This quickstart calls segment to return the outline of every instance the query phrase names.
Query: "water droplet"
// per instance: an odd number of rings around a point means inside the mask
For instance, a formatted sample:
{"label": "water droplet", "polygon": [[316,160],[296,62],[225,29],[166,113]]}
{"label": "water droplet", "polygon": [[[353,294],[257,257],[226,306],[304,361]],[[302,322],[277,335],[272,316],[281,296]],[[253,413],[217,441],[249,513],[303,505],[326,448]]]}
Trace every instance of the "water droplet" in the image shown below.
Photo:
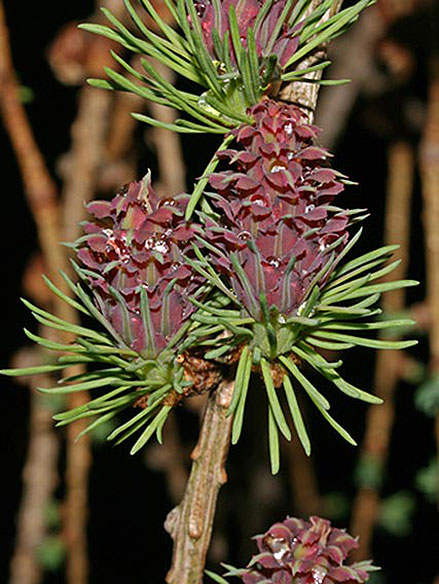
{"label": "water droplet", "polygon": [[294,157],[294,153],[292,152],[288,152],[287,156],[288,160],[292,160]]}
{"label": "water droplet", "polygon": [[161,199],[158,205],[159,207],[166,206],[176,206],[177,202],[171,197]]}
{"label": "water droplet", "polygon": [[258,195],[254,195],[250,199],[253,205],[254,204],[263,207],[267,207],[268,205],[267,201],[262,197]]}
{"label": "water droplet", "polygon": [[269,535],[263,539],[266,544],[270,549],[273,553],[273,555],[278,562],[281,562],[285,555],[289,553],[290,547],[288,543],[285,539],[272,537],[273,536]]}
{"label": "water droplet", "polygon": [[327,571],[323,569],[319,567],[312,569],[313,584],[322,584],[326,576]]}
{"label": "water droplet", "polygon": [[246,231],[242,231],[238,234],[238,238],[242,240],[242,241],[246,241],[250,239],[251,236],[250,232]]}
{"label": "water droplet", "polygon": [[149,250],[153,248],[154,244],[155,243],[153,238],[151,237],[147,239],[146,239],[144,243],[144,246],[146,250]]}
{"label": "water droplet", "polygon": [[281,561],[283,557],[288,551],[287,549],[279,549],[278,551],[274,552],[274,556],[277,561]]}
{"label": "water droplet", "polygon": [[278,316],[278,321],[280,324],[284,324],[286,323],[286,319],[284,315],[280,314]]}
{"label": "water droplet", "polygon": [[130,183],[127,183],[123,185],[118,189],[117,194],[121,195],[125,195],[128,191],[130,186]]}
{"label": "water droplet", "polygon": [[326,248],[326,246],[324,242],[322,240],[319,245],[319,249],[322,253]]}
{"label": "water droplet", "polygon": [[270,168],[270,172],[272,173],[276,173],[285,170],[286,168],[285,166],[281,164],[276,164],[278,165],[274,165]]}
{"label": "water droplet", "polygon": [[314,204],[310,204],[305,207],[305,213],[309,213],[311,211],[315,208],[315,205]]}
{"label": "water droplet", "polygon": [[293,132],[293,126],[291,122],[288,122],[284,127],[284,129],[287,135],[291,135]]}
{"label": "water droplet", "polygon": [[278,268],[280,264],[280,260],[278,258],[272,257],[273,258],[268,258],[268,263],[275,268]]}
{"label": "water droplet", "polygon": [[160,253],[164,254],[169,252],[169,248],[165,241],[161,240],[157,240],[152,247],[153,250],[159,253]]}

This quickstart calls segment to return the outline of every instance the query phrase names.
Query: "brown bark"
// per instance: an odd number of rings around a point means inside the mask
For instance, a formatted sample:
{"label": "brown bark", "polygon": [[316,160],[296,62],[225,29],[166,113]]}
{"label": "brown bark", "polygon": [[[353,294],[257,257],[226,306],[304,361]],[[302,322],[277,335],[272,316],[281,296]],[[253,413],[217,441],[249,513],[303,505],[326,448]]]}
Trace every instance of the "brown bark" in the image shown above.
{"label": "brown bark", "polygon": [[226,415],[233,391],[233,381],[224,381],[209,397],[203,420],[198,443],[192,454],[193,464],[182,502],[169,513],[165,526],[174,541],[174,552],[172,565],[166,579],[167,584],[201,584],[207,551],[209,546],[212,530],[218,492],[227,479],[225,463],[229,447],[232,419]]}
{"label": "brown bark", "polygon": [[[405,143],[394,143],[389,150],[389,167],[388,188],[384,239],[386,244],[398,243],[400,247],[398,254],[402,261],[398,267],[387,277],[388,281],[404,278],[407,270],[409,255],[410,227],[410,210],[413,184],[414,158],[411,146]],[[387,461],[389,445],[394,418],[394,396],[402,370],[401,364],[403,355],[396,351],[380,351],[377,356],[374,385],[376,394],[385,401],[380,406],[369,408],[366,420],[366,430],[361,452],[360,459],[371,459],[380,468],[384,468]],[[352,553],[356,559],[370,558],[373,530],[379,514],[380,494],[378,487],[360,486],[353,504],[351,527],[351,532],[359,537],[360,547]],[[401,312],[405,305],[405,289],[398,289],[386,293],[383,300],[383,308],[390,312]]]}

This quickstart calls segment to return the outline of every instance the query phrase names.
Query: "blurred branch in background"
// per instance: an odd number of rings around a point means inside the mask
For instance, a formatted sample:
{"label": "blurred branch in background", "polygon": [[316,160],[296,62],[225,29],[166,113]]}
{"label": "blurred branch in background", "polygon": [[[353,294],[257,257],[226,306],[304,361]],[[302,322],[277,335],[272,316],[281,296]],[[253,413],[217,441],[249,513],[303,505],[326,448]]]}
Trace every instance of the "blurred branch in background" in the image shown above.
{"label": "blurred branch in background", "polygon": [[384,32],[384,25],[380,11],[376,5],[366,11],[350,31],[334,42],[330,48],[330,54],[334,63],[331,68],[331,76],[337,79],[351,79],[350,83],[328,91],[322,91],[316,114],[316,124],[323,129],[322,140],[326,147],[330,150],[335,147],[338,137],[343,133],[351,111],[359,94],[367,87],[370,91],[377,82],[374,60],[374,47]]}
{"label": "blurred branch in background", "polygon": [[[86,218],[85,204],[93,198],[95,193],[99,170],[104,158],[105,142],[112,98],[111,94],[84,86],[79,92],[77,117],[72,126],[72,146],[65,165],[62,197],[63,241],[74,242],[81,233],[80,222]],[[71,584],[87,584],[89,571],[86,530],[88,509],[87,508],[88,474],[91,463],[90,440],[88,436],[83,436],[79,442],[75,441],[77,435],[87,427],[86,420],[81,420],[67,427],[66,478],[66,491],[63,528],[67,547],[67,582]],[[81,61],[77,53],[74,60],[69,61],[69,39],[76,34],[81,37],[84,33],[76,28],[69,33],[70,37],[65,32],[55,41],[51,51],[51,61],[60,80],[74,78],[73,74],[69,76],[69,69],[77,72],[78,78],[96,74],[109,62],[109,43],[99,37],[94,38],[88,43],[84,43],[85,54]],[[86,392],[74,392],[69,395],[69,407],[73,408],[86,404],[89,398]],[[69,265],[68,274],[73,275]],[[118,11],[122,14],[121,6]]]}
{"label": "blurred branch in background", "polygon": [[132,94],[119,92],[113,95],[113,101],[106,142],[105,163],[100,169],[98,190],[102,192],[114,192],[122,185],[133,179],[137,172],[137,162],[135,149],[133,148],[137,121],[130,115],[132,111],[142,112],[145,105],[145,99]]}
{"label": "blurred branch in background", "polygon": [[[0,106],[3,123],[11,141],[21,173],[24,189],[28,203],[36,223],[40,246],[45,258],[49,275],[59,286],[62,281],[57,271],[64,263],[63,251],[57,243],[60,239],[59,226],[59,209],[57,195],[57,188],[46,167],[45,162],[40,152],[31,128],[23,105],[20,99],[20,87],[17,80],[13,65],[9,42],[9,34],[6,23],[3,2],[0,0]],[[57,302],[60,311],[61,302]]]}
{"label": "blurred branch in background", "polygon": [[[383,399],[384,403],[376,408],[369,408],[366,419],[366,429],[357,470],[359,489],[353,504],[351,532],[359,538],[360,547],[352,553],[357,559],[369,557],[374,526],[378,518],[380,499],[380,490],[387,461],[390,441],[394,418],[394,397],[401,375],[401,352],[382,351],[377,354],[374,387],[376,395]],[[388,156],[388,183],[385,216],[384,244],[397,243],[401,246],[397,253],[401,261],[394,272],[395,277],[403,279],[407,273],[410,239],[410,216],[414,169],[414,156],[413,149],[406,141],[390,144]],[[392,290],[387,293],[383,301],[383,311],[393,313],[402,313],[405,306],[405,290]]]}
{"label": "blurred branch in background", "polygon": [[311,458],[306,455],[300,442],[295,435],[292,440],[283,444],[284,449],[288,462],[289,482],[292,493],[292,503],[296,515],[305,516],[317,515],[320,514],[322,505],[314,471],[313,462]]}
{"label": "blurred branch in background", "polygon": [[[165,129],[156,127],[152,129],[152,140],[156,150],[157,161],[159,168],[159,184],[155,187],[160,195],[168,197],[185,191],[185,171],[179,134]],[[171,124],[174,123],[177,117],[175,110],[169,108],[153,102],[149,104],[152,117],[160,121]],[[176,81],[176,77],[174,73],[159,62],[154,61],[154,65],[160,74],[164,78],[170,83],[174,85]]]}
{"label": "blurred branch in background", "polygon": [[[52,404],[46,399],[36,393],[37,385],[43,384],[52,385],[54,380],[49,377],[45,379],[36,376],[22,380],[30,389],[30,400],[29,444],[26,463],[23,469],[23,490],[22,501],[17,522],[17,535],[14,555],[11,561],[9,584],[36,584],[42,580],[42,567],[37,558],[37,554],[47,535],[47,527],[45,519],[45,511],[53,494],[58,482],[56,464],[59,452],[59,437],[54,431],[52,418],[53,412]],[[39,363],[39,358],[34,349],[23,349],[15,357],[13,367],[32,367]]]}
{"label": "blurred branch in background", "polygon": [[[9,42],[9,37],[3,4],[0,0],[0,106],[3,122],[12,144],[21,173],[26,198],[36,224],[40,246],[44,259],[45,268],[52,280],[62,287],[62,281],[57,270],[66,266],[62,249],[58,243],[61,239],[59,230],[60,218],[57,190],[56,186],[50,175],[37,145],[24,108],[20,100],[19,87],[13,65]],[[31,395],[31,422],[30,431],[36,433],[31,435],[24,477],[24,496],[18,522],[18,531],[16,537],[16,551],[11,564],[11,582],[23,584],[33,584],[41,581],[41,571],[36,558],[37,546],[42,542],[37,540],[44,535],[44,508],[52,495],[57,458],[53,456],[59,448],[54,446],[55,436],[52,441],[45,431],[48,414],[47,407],[42,407],[40,400]],[[66,304],[52,296],[53,310],[58,315],[65,314]],[[42,476],[48,477],[46,481],[40,482]]]}
{"label": "blurred branch in background", "polygon": [[428,110],[419,152],[419,156],[422,186],[423,204],[423,215],[426,262],[426,294],[431,313],[429,332],[429,378],[426,384],[418,389],[416,398],[419,403],[420,392],[431,392],[427,402],[429,407],[423,408],[426,414],[435,418],[436,464],[431,466],[436,472],[433,481],[436,505],[439,509],[439,50],[431,62],[431,69]]}
{"label": "blurred branch in background", "polygon": [[[413,64],[407,52],[386,38],[389,28],[399,19],[404,18],[429,5],[430,0],[381,0],[375,6],[369,7],[351,30],[329,45],[329,55],[334,63],[330,69],[331,78],[340,79],[350,79],[349,83],[333,89],[324,88],[320,97],[316,114],[316,124],[323,128],[322,141],[331,151],[344,131],[351,112],[358,98],[362,95],[376,95],[387,91],[397,84],[405,83]],[[380,69],[377,62],[379,58],[384,61],[390,76]]]}
{"label": "blurred branch in background", "polygon": [[439,60],[435,60],[432,66],[432,72],[429,93],[429,101],[426,121],[419,152],[423,200],[424,200],[423,219],[425,231],[425,242],[427,285],[427,299],[431,312],[431,316],[429,332],[430,340],[430,369],[432,374],[439,374],[439,235],[439,99]]}
{"label": "blurred branch in background", "polygon": [[[0,95],[4,123],[10,137],[21,171],[29,206],[36,222],[45,268],[51,278],[64,292],[68,292],[58,270],[68,271],[68,262],[59,241],[77,237],[77,222],[84,214],[83,201],[91,198],[94,191],[93,177],[101,157],[100,143],[104,132],[98,130],[107,124],[109,96],[84,88],[73,144],[73,154],[72,173],[64,188],[63,201],[65,212],[60,207],[56,186],[49,173],[35,140],[19,96],[19,89],[11,58],[3,7],[0,2],[1,71],[2,89]],[[80,584],[87,581],[88,573],[87,558],[86,519],[88,470],[90,463],[89,444],[86,439],[73,447],[74,438],[81,429],[75,424],[68,430],[67,499],[64,529],[67,547],[68,581]],[[39,437],[31,434],[38,429],[37,424],[31,424],[30,446],[26,467],[35,470],[25,478],[26,488],[17,537],[17,553],[12,562],[13,579],[21,584],[39,581],[41,574],[37,564],[36,553],[38,544],[36,530],[30,546],[28,539],[32,530],[29,521],[44,523],[42,516],[45,506],[41,504],[44,495],[38,482],[43,470],[37,470],[40,464],[50,462],[55,467],[58,459],[32,447]],[[77,322],[77,315],[70,306],[53,296],[55,314],[73,323]],[[108,44],[98,40],[101,58],[96,60],[97,52],[92,50],[87,53],[93,63],[102,66],[103,59],[108,59]],[[47,408],[41,406],[40,401],[32,397],[31,420],[46,419]],[[51,495],[48,481],[45,495],[48,500]],[[28,566],[25,579],[22,574],[24,563]],[[21,551],[25,544],[27,552],[26,558]],[[54,474],[45,469],[47,476]],[[72,369],[71,374],[77,373],[77,369]],[[63,338],[64,343],[70,339]],[[46,440],[45,445],[51,444]]]}

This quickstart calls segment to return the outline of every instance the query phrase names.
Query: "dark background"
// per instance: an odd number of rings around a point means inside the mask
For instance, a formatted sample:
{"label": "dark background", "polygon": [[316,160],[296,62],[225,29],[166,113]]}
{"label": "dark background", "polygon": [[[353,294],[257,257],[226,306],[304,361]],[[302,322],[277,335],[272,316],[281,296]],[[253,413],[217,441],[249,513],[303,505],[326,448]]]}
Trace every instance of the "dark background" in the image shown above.
{"label": "dark background", "polygon": [[[90,478],[89,543],[92,583],[120,582],[157,584],[161,582],[170,562],[171,542],[162,526],[171,505],[163,474],[150,470],[144,461],[144,452],[130,458],[127,446],[113,447],[96,441],[93,446],[93,465]],[[412,49],[417,62],[416,73],[404,87],[377,97],[359,97],[335,153],[335,166],[360,183],[358,187],[350,187],[341,205],[367,207],[371,212],[360,247],[367,249],[378,246],[382,238],[388,143],[399,135],[416,144],[420,136],[404,122],[403,104],[409,95],[425,106],[429,52],[429,15],[422,14],[401,23],[394,31],[395,36]],[[413,406],[413,386],[401,384],[396,397],[396,417],[383,496],[402,490],[411,492],[416,504],[410,534],[397,538],[377,528],[374,544],[374,559],[383,569],[386,584],[431,584],[437,570],[439,556],[437,511],[414,487],[414,474],[434,456],[433,422]],[[15,66],[23,85],[32,89],[35,99],[26,107],[37,139],[54,177],[57,158],[69,149],[71,124],[75,116],[77,89],[65,87],[56,81],[47,63],[45,51],[61,25],[74,19],[85,19],[93,9],[93,2],[83,0],[53,4],[44,1],[25,3],[9,0],[6,6]],[[2,235],[3,240],[2,285],[2,367],[6,367],[12,354],[25,343],[22,327],[34,328],[25,307],[20,303],[22,271],[37,246],[35,228],[23,195],[21,180],[7,136],[0,125],[0,162],[3,204]],[[258,475],[253,469],[267,464],[264,415],[253,402],[248,413],[247,427],[239,444],[232,449],[228,465],[229,479],[220,496],[219,520],[230,540],[225,562],[244,566],[253,548],[250,528],[259,510],[247,504],[247,493],[258,491]],[[27,449],[29,401],[27,389],[2,377],[0,423],[1,435],[3,500],[0,557],[0,582],[7,582],[8,564],[14,545],[15,521],[21,493],[21,472]],[[357,452],[310,412],[315,466],[321,493],[340,492],[351,498],[355,492],[353,474]],[[409,277],[420,280],[421,286],[408,289],[408,304],[420,301],[424,298],[424,266],[419,178],[416,179],[412,223],[412,251]],[[353,350],[345,365],[346,377],[366,389],[371,386],[374,359],[373,350]],[[334,409],[337,415],[360,442],[364,426],[365,405],[334,395]],[[214,145],[198,138],[184,140],[189,179],[196,176],[210,157]],[[293,511],[284,474],[273,485],[273,501],[265,515],[266,527]],[[195,441],[197,429],[196,415],[180,411],[179,420],[188,446]],[[411,350],[413,355],[425,362],[427,355],[427,341],[421,337],[419,345]],[[45,583],[61,583],[63,579],[61,569],[47,574]],[[374,120],[377,113],[391,123],[385,131]],[[144,174],[149,161],[145,151],[138,174]],[[64,488],[61,483],[56,494],[61,500]]]}

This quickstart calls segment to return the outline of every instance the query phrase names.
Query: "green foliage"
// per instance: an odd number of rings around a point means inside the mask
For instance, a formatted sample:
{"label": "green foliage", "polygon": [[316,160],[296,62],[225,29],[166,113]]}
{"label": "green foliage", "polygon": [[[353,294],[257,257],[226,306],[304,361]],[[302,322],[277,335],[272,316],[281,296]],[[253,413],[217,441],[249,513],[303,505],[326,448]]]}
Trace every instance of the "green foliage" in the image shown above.
{"label": "green foliage", "polygon": [[[327,362],[318,351],[322,348],[333,350],[346,349],[358,346],[382,349],[403,349],[414,345],[418,341],[386,340],[363,336],[366,332],[411,325],[413,321],[406,319],[376,321],[370,319],[382,312],[374,306],[383,291],[415,285],[416,281],[406,280],[376,284],[371,283],[395,267],[397,263],[385,264],[397,246],[386,246],[361,256],[335,268],[321,289],[316,285],[309,288],[313,291],[299,308],[296,316],[286,320],[276,311],[266,307],[262,323],[239,311],[239,303],[235,298],[236,310],[211,308],[198,302],[200,310],[193,318],[201,324],[222,326],[228,331],[227,342],[229,346],[244,346],[237,369],[235,388],[229,413],[233,413],[232,442],[237,443],[241,432],[251,369],[260,371],[266,391],[268,410],[269,449],[272,471],[277,472],[279,465],[279,431],[288,441],[291,437],[288,421],[288,412],[283,412],[273,379],[280,374],[287,400],[289,412],[305,452],[310,455],[311,446],[295,394],[299,390],[304,391],[326,421],[349,443],[355,445],[355,440],[329,413],[330,403],[309,378],[307,369],[298,368],[298,364],[306,364],[350,397],[370,403],[381,403],[381,399],[347,382],[338,371],[343,362]],[[358,472],[360,481],[375,485],[381,483],[381,469],[372,461],[363,461]],[[198,260],[191,264],[206,276],[211,284],[221,290],[225,287],[218,275],[211,271],[207,259],[198,253]],[[208,348],[204,357],[210,358],[224,346],[223,334],[217,339],[198,337],[198,346]],[[338,257],[337,262],[352,248],[358,238],[359,233]],[[237,263],[234,267],[237,273],[243,268]]]}
{"label": "green foliage", "polygon": [[[409,318],[374,318],[382,313],[376,306],[383,292],[415,285],[413,280],[379,281],[399,264],[388,261],[398,246],[385,246],[342,263],[359,238],[360,230],[345,246],[347,234],[338,234],[324,249],[323,268],[308,282],[302,304],[285,316],[277,306],[269,306],[265,292],[253,295],[245,267],[234,251],[226,258],[256,311],[252,311],[239,300],[227,278],[209,262],[209,253],[220,253],[202,232],[217,217],[203,193],[209,178],[218,164],[219,152],[227,149],[232,139],[231,130],[246,123],[248,131],[253,121],[248,108],[290,81],[314,81],[306,76],[327,66],[329,61],[317,62],[306,68],[297,67],[321,45],[342,33],[371,1],[363,0],[331,16],[334,0],[325,0],[311,12],[312,0],[286,0],[280,16],[265,29],[270,31],[261,50],[257,43],[275,2],[265,1],[252,27],[242,28],[242,3],[232,6],[225,18],[227,30],[211,29],[207,38],[193,0],[164,0],[177,25],[176,31],[159,16],[150,0],[140,1],[161,32],[149,31],[130,0],[123,0],[137,34],[106,10],[102,10],[112,27],[95,24],[81,25],[84,29],[118,42],[124,50],[140,55],[141,72],[116,52],[113,56],[121,70],[106,68],[108,80],[91,80],[92,86],[129,91],[153,102],[180,110],[184,117],[168,125],[139,114],[137,119],[178,132],[227,134],[196,185],[181,222],[195,215],[199,222],[186,252],[182,252],[185,264],[204,282],[189,301],[197,308],[169,342],[161,352],[133,350],[132,318],[122,293],[110,284],[107,291],[118,308],[125,335],[116,331],[102,301],[87,288],[103,275],[74,265],[81,282],[76,284],[64,276],[73,298],[45,279],[51,291],[81,314],[86,325],[68,322],[24,300],[38,323],[76,338],[72,343],[57,342],[26,331],[27,336],[46,350],[57,353],[57,359],[34,368],[2,371],[9,376],[65,373],[55,387],[39,389],[42,393],[63,398],[73,392],[91,392],[89,402],[54,416],[59,427],[88,417],[92,422],[80,434],[105,429],[117,444],[136,434],[131,453],[136,453],[155,435],[161,443],[163,426],[172,407],[191,390],[193,383],[181,362],[186,352],[195,350],[218,368],[237,359],[234,391],[228,414],[233,415],[232,444],[240,438],[252,374],[260,374],[266,394],[268,439],[272,473],[278,472],[280,463],[280,435],[291,440],[291,420],[307,456],[311,451],[311,442],[297,399],[297,391],[307,396],[327,423],[353,446],[356,439],[330,415],[330,402],[317,386],[319,376],[350,397],[375,405],[382,400],[345,380],[338,371],[343,361],[328,362],[321,354],[321,349],[335,351],[358,347],[382,349],[405,349],[417,341],[394,339],[395,331],[409,330],[414,324]],[[152,308],[142,282],[138,310],[150,349],[153,345]],[[183,92],[167,81],[149,57],[202,88]],[[381,479],[381,470],[371,461],[362,461],[359,472],[362,483],[377,486]],[[290,295],[291,275],[297,258],[291,256],[286,267],[281,292]],[[118,223],[117,252],[134,245]],[[142,202],[141,221],[161,222],[148,211],[151,193]],[[343,213],[350,225],[363,219],[365,210],[355,209]],[[103,271],[120,270],[125,279],[124,262],[108,261]],[[279,43],[285,30],[294,48],[289,54]],[[92,245],[109,246],[102,233],[107,230],[100,225],[101,232]],[[432,405],[431,390],[423,390],[422,403]],[[84,365],[84,372],[71,375],[71,365]],[[376,331],[391,331],[391,338],[373,336]],[[328,204],[328,217],[343,210]],[[162,253],[156,253],[155,260],[167,269]],[[319,227],[300,233],[304,241]],[[257,255],[256,243],[247,240],[248,248]],[[119,199],[121,215],[127,210]],[[220,10],[219,0],[214,0],[213,6]],[[157,208],[157,214],[173,212]],[[305,136],[316,132],[309,127]],[[321,167],[328,168],[325,156]],[[96,255],[98,267],[103,257]],[[318,373],[316,381],[310,372]]]}
{"label": "green foliage", "polygon": [[44,518],[46,527],[50,530],[55,530],[59,528],[61,524],[61,512],[60,505],[58,501],[54,499],[50,499],[47,503],[44,510]]}
{"label": "green foliage", "polygon": [[39,562],[44,569],[48,571],[55,571],[60,568],[64,560],[66,551],[65,546],[60,536],[53,535],[45,538],[38,548],[37,553]]}
{"label": "green foliage", "polygon": [[[286,320],[266,307],[264,324],[257,321],[242,312],[236,298],[199,252],[191,266],[205,274],[213,288],[210,297],[203,303],[192,297],[197,309],[176,346],[171,343],[155,360],[146,359],[125,345],[112,327],[94,307],[87,292],[80,283],[74,284],[64,276],[76,298],[69,298],[48,281],[51,290],[95,322],[94,328],[69,323],[25,301],[37,321],[55,329],[74,334],[76,341],[66,345],[26,332],[30,339],[60,355],[55,363],[24,370],[8,370],[2,372],[8,375],[36,374],[42,372],[58,372],[80,363],[87,368],[83,373],[62,378],[57,386],[39,389],[49,396],[60,396],[79,391],[91,391],[93,395],[88,403],[54,415],[59,427],[80,419],[92,419],[91,423],[78,437],[92,430],[111,429],[108,439],[119,443],[138,433],[137,438],[131,450],[133,454],[143,447],[154,434],[160,443],[162,429],[171,408],[167,400],[171,394],[182,396],[191,383],[185,380],[183,368],[179,365],[177,356],[192,347],[202,350],[206,359],[220,362],[224,355],[240,349],[240,357],[236,371],[234,392],[228,413],[234,416],[232,428],[232,442],[236,444],[241,434],[252,371],[260,373],[266,390],[270,460],[273,473],[278,472],[280,463],[279,431],[287,440],[291,440],[290,417],[306,454],[311,454],[311,443],[300,409],[296,393],[303,391],[330,425],[348,442],[355,445],[355,440],[329,413],[330,403],[309,377],[309,371],[314,370],[348,396],[369,403],[381,403],[380,399],[346,381],[338,371],[343,362],[327,362],[319,352],[320,348],[338,349],[359,346],[390,349],[410,347],[417,341],[389,341],[362,336],[367,332],[407,324],[408,320],[370,320],[382,311],[374,307],[382,292],[388,289],[413,285],[414,281],[400,281],[389,284],[370,284],[388,268],[382,268],[395,247],[386,246],[336,267],[322,289],[316,286],[297,311],[297,315]],[[358,471],[359,481],[376,487],[380,482],[379,468],[370,461],[362,461]],[[286,412],[281,404],[279,384],[274,379],[279,376],[287,404]],[[357,235],[344,251],[348,252],[358,239]],[[84,280],[85,270],[76,268]],[[373,257],[373,270],[369,269]],[[122,417],[130,412],[128,419]]]}
{"label": "green foliage", "polygon": [[58,427],[82,419],[92,418],[91,424],[80,433],[79,437],[103,425],[107,427],[110,422],[114,423],[125,410],[136,411],[132,409],[139,400],[147,401],[136,414],[122,424],[118,424],[108,437],[119,443],[147,426],[132,448],[132,454],[143,446],[154,432],[160,438],[162,428],[170,409],[164,402],[171,390],[180,395],[188,384],[184,379],[183,369],[176,363],[174,352],[168,347],[153,361],[146,359],[122,343],[112,327],[94,307],[89,296],[80,284],[74,284],[63,275],[78,300],[68,298],[50,282],[51,290],[93,320],[97,330],[83,326],[76,325],[50,314],[27,301],[23,301],[30,310],[37,321],[51,328],[75,335],[76,341],[67,345],[46,339],[25,330],[27,336],[36,343],[59,354],[56,364],[39,366],[23,370],[15,369],[0,371],[8,376],[29,375],[67,370],[73,365],[82,365],[86,368],[83,373],[63,377],[55,387],[38,389],[49,397],[62,396],[75,392],[90,391],[98,394],[85,404],[54,415]]}
{"label": "green foliage", "polygon": [[432,504],[438,504],[439,500],[439,463],[437,459],[432,459],[427,466],[419,470],[416,476],[416,486],[418,490],[422,492],[428,501]]}
{"label": "green foliage", "polygon": [[356,468],[354,478],[357,485],[361,488],[368,488],[376,490],[380,490],[381,489],[384,477],[384,470],[383,463],[379,460],[371,456],[363,455],[360,459]]}
{"label": "green foliage", "polygon": [[[96,24],[80,24],[81,29],[104,36],[118,43],[124,50],[147,57],[140,57],[141,70],[135,69],[125,58],[112,51],[112,56],[125,73],[121,74],[115,69],[105,68],[108,80],[92,79],[88,82],[95,87],[127,91],[153,102],[171,107],[186,114],[171,125],[142,114],[133,114],[140,121],[179,132],[192,133],[224,133],[243,122],[252,123],[246,112],[247,108],[258,102],[274,81],[289,82],[298,80],[316,82],[306,76],[327,66],[330,61],[318,62],[309,67],[298,68],[299,64],[319,47],[339,35],[356,20],[361,11],[373,2],[362,0],[324,20],[323,16],[334,6],[334,0],[324,0],[319,8],[306,16],[312,0],[300,0],[295,3],[291,1],[285,3],[285,7],[276,24],[263,54],[258,54],[255,37],[267,16],[273,3],[267,1],[261,10],[254,27],[242,31],[239,27],[233,4],[228,15],[228,28],[222,36],[215,27],[209,33],[213,40],[215,56],[206,44],[200,20],[192,0],[166,0],[166,4],[177,25],[176,31],[159,16],[150,0],[140,0],[143,7],[159,28],[159,34],[148,29],[139,15],[136,5],[129,0],[123,0],[131,19],[136,35],[107,9],[102,9],[111,26]],[[298,45],[297,50],[281,68],[275,45],[284,28],[293,29]],[[200,86],[199,92],[179,90],[165,79],[157,66],[152,64],[151,58],[166,66],[179,75]],[[347,80],[337,81],[323,81],[320,83],[341,84]],[[243,32],[247,43],[241,42]],[[230,58],[233,52],[235,60]]]}
{"label": "green foliage", "polygon": [[415,404],[418,410],[422,411],[426,415],[433,418],[439,414],[439,375],[435,374],[420,385],[415,394]]}
{"label": "green foliage", "polygon": [[324,516],[336,522],[345,522],[349,516],[350,506],[350,502],[348,496],[341,492],[328,492],[323,497],[323,502]]}
{"label": "green foliage", "polygon": [[379,525],[392,535],[402,537],[408,535],[412,527],[412,522],[411,518],[415,508],[415,502],[412,494],[404,491],[402,491],[392,495],[381,501],[379,513]]}
{"label": "green foliage", "polygon": [[32,88],[28,87],[29,86],[20,85],[19,90],[19,95],[21,103],[25,104],[25,105],[29,104],[33,102],[35,98],[35,94]]}
{"label": "green foliage", "polygon": [[207,570],[205,570],[205,574],[215,582],[218,584],[229,584],[229,582],[219,575]]}

